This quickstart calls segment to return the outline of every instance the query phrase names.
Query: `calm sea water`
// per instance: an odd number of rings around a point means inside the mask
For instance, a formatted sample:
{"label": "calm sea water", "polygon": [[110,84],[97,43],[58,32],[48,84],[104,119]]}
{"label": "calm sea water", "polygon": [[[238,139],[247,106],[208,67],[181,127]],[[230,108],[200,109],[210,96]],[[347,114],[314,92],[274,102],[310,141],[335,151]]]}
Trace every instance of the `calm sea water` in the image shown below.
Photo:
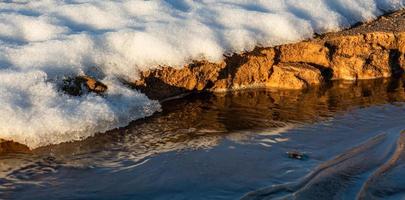
{"label": "calm sea water", "polygon": [[[405,86],[403,80],[368,80],[355,83],[335,82],[327,86],[301,91],[275,90],[251,90],[219,94],[200,94],[168,102],[163,105],[164,111],[144,120],[136,121],[128,127],[81,141],[39,148],[31,154],[9,154],[0,156],[0,199],[146,199],[273,199],[277,198],[318,199],[405,199],[405,134],[401,134],[405,127]],[[297,152],[303,155],[303,159],[290,158],[286,152]]]}

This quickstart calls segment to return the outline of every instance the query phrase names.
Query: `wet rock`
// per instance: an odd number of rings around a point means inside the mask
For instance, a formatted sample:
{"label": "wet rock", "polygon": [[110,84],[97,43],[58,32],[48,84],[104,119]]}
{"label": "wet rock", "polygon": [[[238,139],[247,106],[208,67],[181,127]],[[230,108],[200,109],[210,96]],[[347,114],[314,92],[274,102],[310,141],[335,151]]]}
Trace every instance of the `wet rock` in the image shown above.
{"label": "wet rock", "polygon": [[63,85],[62,90],[71,95],[78,96],[83,94],[83,92],[88,91],[93,92],[99,94],[103,94],[108,88],[106,85],[99,81],[91,77],[87,76],[77,76],[79,77],[65,79]]}
{"label": "wet rock", "polygon": [[288,157],[292,159],[303,160],[307,159],[308,157],[307,155],[301,152],[297,151],[291,151],[287,152]]}

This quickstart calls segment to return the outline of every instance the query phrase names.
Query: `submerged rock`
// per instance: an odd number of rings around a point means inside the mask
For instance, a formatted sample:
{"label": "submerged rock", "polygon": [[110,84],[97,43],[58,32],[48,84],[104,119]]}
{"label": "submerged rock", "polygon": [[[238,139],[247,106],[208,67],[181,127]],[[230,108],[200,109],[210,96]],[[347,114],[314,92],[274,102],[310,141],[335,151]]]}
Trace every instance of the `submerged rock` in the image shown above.
{"label": "submerged rock", "polygon": [[292,159],[303,160],[307,159],[308,157],[307,155],[301,152],[297,151],[289,151],[291,152],[287,152],[288,157]]}

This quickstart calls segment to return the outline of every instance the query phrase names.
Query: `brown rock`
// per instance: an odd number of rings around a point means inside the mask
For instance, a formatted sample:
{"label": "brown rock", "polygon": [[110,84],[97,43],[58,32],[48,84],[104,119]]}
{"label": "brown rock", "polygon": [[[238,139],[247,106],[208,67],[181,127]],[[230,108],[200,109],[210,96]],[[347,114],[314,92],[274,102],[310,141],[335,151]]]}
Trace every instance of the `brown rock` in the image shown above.
{"label": "brown rock", "polygon": [[106,91],[108,87],[104,84],[102,82],[98,81],[95,79],[91,77],[87,76],[80,76],[76,78],[76,81],[84,84],[89,91],[94,92],[100,94],[105,92]]}
{"label": "brown rock", "polygon": [[394,34],[385,32],[372,32],[374,33],[360,34],[352,36],[346,36],[336,37],[326,42],[329,47],[333,49],[332,61],[333,77],[335,79],[347,79],[351,80],[360,79],[367,79],[388,77],[398,72],[398,67],[393,62],[393,53],[392,49],[394,49],[398,46]]}
{"label": "brown rock", "polygon": [[165,99],[173,97],[187,92],[188,91],[198,91],[202,90],[207,89],[207,87],[216,82],[219,75],[220,70],[224,67],[225,63],[194,62],[196,63],[191,64],[180,69],[177,69],[169,67],[162,67],[158,69],[151,71],[147,71],[142,73],[141,79],[131,84],[135,89],[138,89],[145,93],[149,97],[153,99]]}
{"label": "brown rock", "polygon": [[213,88],[212,86],[211,91],[222,92],[227,91],[225,90],[229,90],[228,86],[228,82],[230,82],[226,79],[223,79],[219,80],[215,82]]}
{"label": "brown rock", "polygon": [[399,53],[400,52],[402,52],[400,53],[405,54],[405,32],[401,32],[397,34],[398,46]]}
{"label": "brown rock", "polygon": [[69,78],[65,80],[64,79],[64,84],[62,88],[65,92],[71,95],[78,96],[82,94],[83,92],[83,87],[85,87],[88,91],[100,94],[104,93],[108,88],[106,85],[99,81],[91,77],[87,76],[80,76],[73,78]]}
{"label": "brown rock", "polygon": [[269,80],[266,84],[267,87],[273,87],[287,89],[300,89],[305,88],[311,85],[320,84],[324,80],[320,70],[312,66],[305,64],[281,64],[273,66],[273,72]]}
{"label": "brown rock", "polygon": [[14,142],[10,141],[7,141],[0,139],[0,155],[11,153],[31,153],[31,150],[26,146],[19,143]]}
{"label": "brown rock", "polygon": [[344,79],[351,80],[381,78],[401,74],[405,68],[405,27],[405,10],[395,13],[379,20],[336,33],[329,33],[308,41],[268,48],[257,48],[252,51],[227,57],[221,63],[197,62],[180,69],[166,67],[155,70],[144,72],[141,80],[136,82],[134,87],[139,88],[149,96],[151,95],[158,99],[164,98],[190,91],[199,91],[203,90],[216,91],[223,91],[231,89],[240,89],[252,87],[275,87],[293,89],[304,88],[314,84],[318,84],[331,79]]}
{"label": "brown rock", "polygon": [[326,41],[326,45],[333,49],[334,55],[332,56],[337,56],[335,55],[346,57],[350,57],[354,56],[359,57],[367,57],[370,53],[370,45],[366,43],[366,41],[363,34],[356,34],[356,35],[340,36],[332,38],[331,39]]}
{"label": "brown rock", "polygon": [[262,86],[266,83],[270,76],[271,72],[272,65],[274,64],[275,50],[270,48],[265,49],[257,49],[250,53],[240,55],[236,55],[226,60],[226,65],[221,74],[226,80],[226,84],[222,83],[222,88],[217,83],[215,86],[216,89],[240,89],[244,88]]}
{"label": "brown rock", "polygon": [[399,65],[403,72],[405,69],[405,55],[403,52],[400,56],[399,61]]}
{"label": "brown rock", "polygon": [[356,80],[358,77],[358,72],[361,71],[362,67],[365,63],[365,60],[361,58],[355,57],[334,56],[332,67],[333,71],[333,79],[335,79]]}
{"label": "brown rock", "polygon": [[379,46],[386,49],[392,49],[396,48],[396,38],[394,34],[395,33],[385,32],[373,32],[369,33],[366,33],[365,36],[365,41],[369,44],[371,44]]}
{"label": "brown rock", "polygon": [[220,63],[213,63],[205,62],[200,64],[200,67],[196,66],[192,67],[193,74],[196,74],[197,83],[195,87],[196,90],[200,91],[205,89],[209,87],[213,82],[217,81],[220,71],[224,68],[225,64],[224,62]]}
{"label": "brown rock", "polygon": [[380,50],[382,51],[377,51],[370,55],[368,59],[367,58],[366,63],[363,67],[363,71],[359,72],[360,76],[359,75],[360,79],[371,79],[376,78],[389,77],[393,75],[393,71],[392,71],[394,66],[391,66],[390,56],[391,52],[388,50]]}
{"label": "brown rock", "polygon": [[380,50],[382,51],[377,51],[368,56],[368,58],[353,56],[349,57],[339,56],[334,56],[333,61],[332,67],[334,72],[334,79],[356,80],[359,79],[368,79],[388,77],[393,75],[393,73],[390,61],[390,52],[387,50]]}
{"label": "brown rock", "polygon": [[396,35],[397,36],[398,44],[398,48],[400,56],[399,57],[399,64],[401,69],[404,70],[405,70],[405,32],[401,32]]}
{"label": "brown rock", "polygon": [[380,78],[387,77],[397,74],[402,73],[405,62],[404,53],[405,49],[404,34],[394,34],[390,32],[373,32],[364,34],[358,33],[351,35],[338,35],[321,39],[293,44],[284,45],[272,48],[257,48],[253,51],[228,57],[221,63],[198,62],[180,69],[166,67],[149,72],[145,72],[142,79],[135,84],[140,87],[143,92],[152,94],[166,92],[163,96],[168,97],[174,94],[184,93],[184,91],[199,91],[203,90],[220,91],[253,87],[275,87],[293,89],[304,88],[310,85],[317,84],[330,79],[345,79],[350,80]]}
{"label": "brown rock", "polygon": [[326,67],[330,65],[329,57],[328,59],[329,53],[329,49],[322,44],[320,44],[316,42],[300,42],[300,43],[284,45],[280,47],[280,62],[288,63],[295,62],[299,62],[310,63],[320,65]]}

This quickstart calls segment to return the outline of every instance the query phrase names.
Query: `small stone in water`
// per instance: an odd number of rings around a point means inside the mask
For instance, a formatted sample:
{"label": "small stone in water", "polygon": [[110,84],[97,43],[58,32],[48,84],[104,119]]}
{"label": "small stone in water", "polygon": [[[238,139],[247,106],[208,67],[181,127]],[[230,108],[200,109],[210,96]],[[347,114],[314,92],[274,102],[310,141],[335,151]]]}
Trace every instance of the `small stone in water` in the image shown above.
{"label": "small stone in water", "polygon": [[307,157],[304,153],[296,151],[289,151],[291,152],[287,152],[289,158],[301,160],[305,159]]}

